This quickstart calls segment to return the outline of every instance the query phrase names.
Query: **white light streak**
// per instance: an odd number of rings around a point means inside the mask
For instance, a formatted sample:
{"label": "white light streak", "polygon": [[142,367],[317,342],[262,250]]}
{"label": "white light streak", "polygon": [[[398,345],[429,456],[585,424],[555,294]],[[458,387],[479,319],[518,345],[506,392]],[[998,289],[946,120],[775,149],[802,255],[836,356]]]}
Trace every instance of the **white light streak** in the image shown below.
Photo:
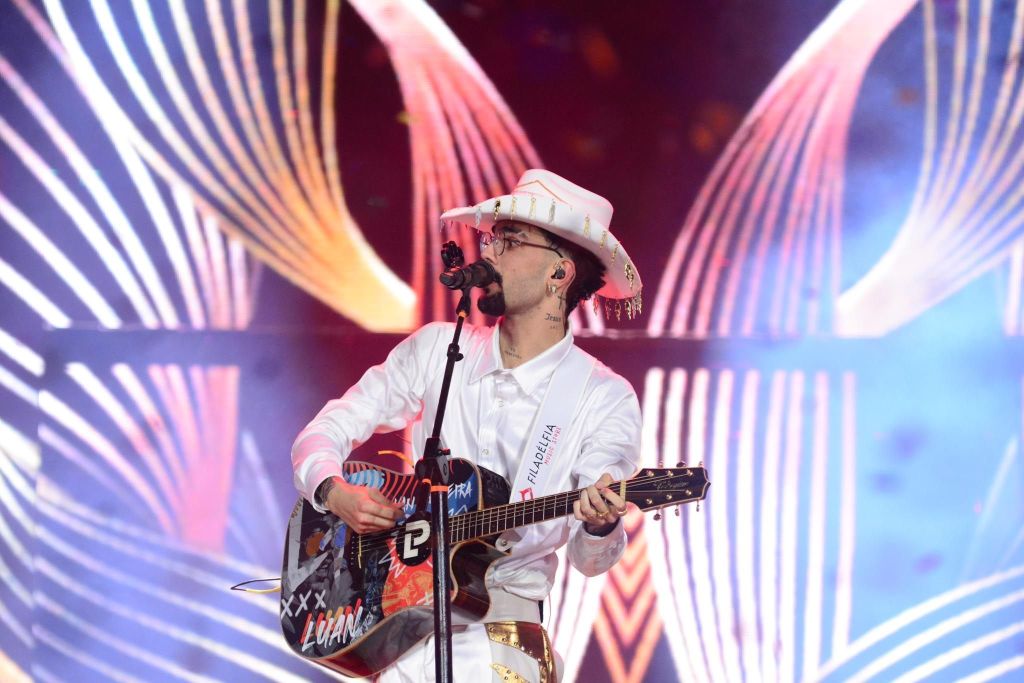
{"label": "white light streak", "polygon": [[[230,612],[212,606],[202,599],[193,599],[176,591],[163,588],[160,584],[140,579],[118,569],[116,564],[102,561],[70,543],[53,543],[47,549],[48,553],[52,552],[62,557],[61,566],[69,570],[67,575],[86,578],[88,571],[105,581],[109,581],[143,594],[145,603],[183,609],[210,621],[230,628],[276,649],[284,649],[285,645],[278,628],[268,628]],[[162,606],[153,612],[166,612]],[[76,564],[80,569],[71,570]],[[208,587],[211,592],[216,589]]]}
{"label": "white light streak", "polygon": [[803,629],[804,634],[802,680],[810,679],[821,660],[822,621],[827,505],[826,497],[828,488],[829,380],[827,373],[817,372],[814,379],[814,406],[810,484],[810,509],[808,513],[808,541]]}
{"label": "white light streak", "polygon": [[[0,621],[6,626],[8,630],[21,644],[30,649],[36,646],[30,630],[26,628],[24,623],[14,616],[4,601],[0,601]],[[10,669],[15,665],[9,661],[0,661],[0,674],[5,682],[12,683],[18,682],[31,683],[31,679],[24,677],[19,677]],[[0,650],[0,660],[6,659],[4,653]]]}
{"label": "white light streak", "polygon": [[735,510],[736,540],[736,570],[739,619],[739,637],[742,650],[743,680],[752,682],[761,681],[761,640],[759,630],[758,606],[755,593],[755,494],[754,475],[756,470],[755,447],[758,411],[759,406],[760,372],[756,370],[748,370],[744,376],[738,437],[738,453],[736,469],[736,501]]}
{"label": "white light streak", "polygon": [[75,362],[66,365],[66,372],[104,412],[111,420],[141,459],[147,470],[156,482],[164,500],[169,504],[176,517],[180,515],[182,502],[178,494],[178,490],[172,483],[166,467],[144,431],[100,378],[93,373],[90,367],[82,363]]}
{"label": "white light streak", "polygon": [[961,600],[983,591],[1016,579],[1024,575],[1024,565],[971,582],[947,591],[905,610],[894,617],[874,627],[836,655],[817,673],[823,679],[842,666],[876,645],[917,621]]}
{"label": "white light streak", "polygon": [[848,644],[853,600],[853,566],[855,546],[856,506],[856,397],[856,374],[846,371],[842,376],[841,456],[841,487],[840,491],[838,553],[836,572],[831,658],[838,656]]}
{"label": "white light streak", "polygon": [[0,257],[0,284],[4,285],[36,313],[48,324],[56,328],[65,328],[70,326],[70,318],[61,310],[39,289],[4,260]]}
{"label": "white light streak", "polygon": [[990,484],[977,522],[964,558],[960,581],[962,582],[971,578],[975,571],[975,566],[978,561],[979,546],[996,511],[998,501],[1004,489],[1012,467],[1018,458],[1018,440],[1014,437],[1008,443]]}
{"label": "white light streak", "polygon": [[[1024,600],[1024,588],[966,610],[916,634],[873,661],[848,679],[852,683],[858,683],[874,679],[896,663],[945,636],[988,615],[1013,607]],[[1016,607],[1018,615],[1020,608]]]}
{"label": "white light streak", "polygon": [[[696,611],[690,567],[692,552],[684,541],[684,515],[677,518],[669,515],[660,523],[644,516],[644,533],[649,545],[651,575],[657,589],[655,597],[677,673],[691,680],[708,680],[706,656],[695,616]],[[670,466],[681,460],[683,401],[687,377],[685,370],[676,368],[671,371],[664,406],[661,454],[657,462],[653,460],[658,454],[653,452],[645,463],[649,466]],[[653,401],[659,407],[665,372],[660,368],[651,368],[645,383],[644,402],[645,425],[655,439],[659,420],[658,407],[648,408]]]}
{"label": "white light streak", "polygon": [[1024,631],[1024,622],[1018,622],[1007,627],[996,630],[952,648],[938,656],[918,666],[899,677],[893,683],[913,683],[933,677],[944,669],[993,645],[998,644]]}
{"label": "white light streak", "polygon": [[761,482],[760,534],[759,539],[760,548],[759,587],[762,647],[762,678],[767,681],[778,680],[780,636],[778,589],[779,562],[780,550],[778,541],[779,529],[780,466],[782,446],[782,429],[785,404],[786,377],[784,371],[775,371],[772,376],[767,412]]}
{"label": "white light streak", "polygon": [[[728,680],[741,681],[740,652],[737,646],[736,626],[732,585],[732,548],[729,521],[731,516],[728,476],[721,491],[710,499],[709,509],[710,527],[710,538],[714,539],[710,546],[712,556],[713,588],[717,613],[718,633],[722,648],[722,655]],[[722,473],[729,473],[735,471],[731,465],[730,438],[734,377],[733,370],[723,369],[718,374],[712,423],[712,432],[710,468]]]}
{"label": "white light streak", "polygon": [[167,463],[176,495],[180,499],[183,495],[183,490],[187,483],[187,478],[183,468],[183,462],[172,435],[161,413],[131,366],[124,363],[117,363],[111,369],[111,373],[120,383],[122,387],[136,405],[142,419],[141,424],[148,425],[153,433],[159,446],[163,461]]}
{"label": "white light streak", "polygon": [[45,423],[39,426],[39,438],[41,443],[91,477],[114,495],[136,514],[144,514],[137,499],[123,483],[113,478],[107,469],[103,468],[97,460],[87,456],[54,431]]}
{"label": "white light streak", "polygon": [[[167,546],[159,546],[156,552],[145,549],[138,539],[124,540],[104,531],[77,517],[70,516],[52,499],[55,488],[49,485],[50,496],[43,497],[41,492],[38,510],[55,526],[63,527],[83,538],[102,545],[132,559],[146,563],[153,568],[179,575],[205,589],[222,590],[231,583],[230,578],[200,568],[197,559],[217,565],[219,569],[229,568],[224,559],[212,554],[190,553],[194,556],[189,561],[179,561],[169,554]],[[277,614],[277,605],[269,601],[252,601],[249,605],[273,615]],[[52,531],[41,523],[39,531],[50,539],[54,538]],[[266,567],[261,567],[249,575],[264,575],[269,572]],[[238,562],[239,566],[251,568],[251,564]],[[185,548],[179,548],[185,554],[189,554]]]}
{"label": "white light streak", "polygon": [[[693,584],[704,588],[696,591],[696,604],[700,629],[712,680],[728,680],[726,676],[717,615],[711,587],[715,585],[710,558],[707,515],[686,514]],[[690,461],[697,460],[703,462],[711,459],[706,454],[710,372],[702,367],[693,374],[693,389],[689,405],[689,426],[687,452]]]}
{"label": "white light streak", "polygon": [[781,652],[779,674],[780,680],[789,681],[795,679],[796,615],[796,595],[799,512],[798,508],[801,488],[800,467],[803,454],[803,426],[804,372],[795,371],[790,374],[789,398],[786,414],[784,458],[782,474],[780,527],[779,548],[780,567],[779,586],[779,623]]}
{"label": "white light streak", "polygon": [[0,387],[4,388],[29,405],[35,407],[37,404],[37,393],[35,389],[20,379],[0,364]]}
{"label": "white light streak", "polygon": [[0,327],[0,353],[4,354],[19,365],[26,371],[36,377],[41,377],[45,369],[45,363],[42,356]]}
{"label": "white light streak", "polygon": [[134,493],[145,503],[165,533],[172,533],[173,527],[172,518],[150,485],[101,432],[60,399],[45,389],[39,393],[39,407],[45,415],[49,416],[83,441],[129,484]]}
{"label": "white light streak", "polygon": [[[272,574],[275,569],[262,565],[254,564],[232,556],[198,549],[171,537],[153,534],[151,529],[134,525],[121,518],[106,516],[91,508],[77,502],[69,494],[43,475],[40,475],[38,484],[39,502],[47,507],[43,512],[59,525],[67,526],[77,533],[109,546],[120,552],[131,555],[133,550],[151,547],[157,551],[133,556],[159,567],[162,560],[168,553],[179,554],[189,559],[187,563],[170,565],[191,576],[190,571],[200,566],[211,565],[224,572],[224,576],[216,576],[207,572],[201,573],[201,577],[213,577],[210,587],[222,587],[229,577],[240,574],[256,576]],[[253,605],[270,613],[277,611],[273,604],[257,601]]]}
{"label": "white light streak", "polygon": [[61,153],[95,202],[118,239],[156,306],[163,326],[177,327],[179,318],[149,255],[132,225],[116,200],[93,166],[75,142],[60,125],[44,104],[4,60],[0,57],[0,72],[27,108],[47,133],[55,148]]}
{"label": "white light streak", "polygon": [[1003,677],[1006,674],[1017,669],[1024,668],[1024,655],[1020,655],[1008,658],[974,673],[961,679],[958,683],[983,683]]}
{"label": "white light streak", "polygon": [[0,477],[0,501],[4,506],[3,510],[8,514],[0,514],[0,537],[5,547],[5,555],[14,559],[28,572],[32,572],[32,552],[21,540],[13,528],[9,526],[6,519],[8,515],[19,523],[23,530],[31,534],[34,527],[23,510]]}
{"label": "white light streak", "polygon": [[0,443],[11,459],[16,464],[23,470],[33,475],[38,471],[41,461],[38,443],[27,437],[17,429],[7,422],[0,415]]}
{"label": "white light streak", "polygon": [[264,459],[260,453],[258,445],[252,432],[244,429],[241,435],[241,451],[244,461],[254,473],[253,479],[256,489],[261,501],[257,507],[264,516],[262,529],[269,529],[272,538],[284,538],[286,533],[284,525],[287,516],[274,493],[266,466],[268,460]]}
{"label": "white light streak", "polygon": [[211,266],[213,287],[212,294],[215,304],[212,314],[214,326],[221,329],[228,329],[232,326],[231,303],[231,294],[227,271],[228,266],[223,244],[223,236],[219,230],[215,219],[210,216],[205,216],[202,224],[205,235],[205,243],[209,256],[208,260]]}
{"label": "white light streak", "polygon": [[[44,627],[38,623],[33,623],[32,631],[37,640],[47,644],[81,665],[90,669],[94,670],[119,683],[147,683],[107,664],[100,660],[88,654]],[[33,672],[34,676],[38,670],[34,666]],[[52,680],[58,680],[50,674]]]}
{"label": "white light streak", "polygon": [[143,324],[154,328],[158,323],[156,315],[138,282],[120,253],[109,240],[100,226],[77,197],[55,173],[51,167],[10,127],[4,119],[0,117],[0,136],[32,174],[50,194],[57,206],[61,208],[99,257],[104,265],[114,278],[140,318]]}
{"label": "white light streak", "polygon": [[88,638],[94,643],[104,645],[121,654],[142,662],[160,671],[165,675],[193,682],[215,681],[216,679],[194,673],[165,658],[157,656],[146,650],[136,646],[125,639],[114,636],[108,630],[100,629],[81,619],[72,612],[54,602],[44,593],[36,591],[35,595],[39,607],[52,618],[65,623]]}

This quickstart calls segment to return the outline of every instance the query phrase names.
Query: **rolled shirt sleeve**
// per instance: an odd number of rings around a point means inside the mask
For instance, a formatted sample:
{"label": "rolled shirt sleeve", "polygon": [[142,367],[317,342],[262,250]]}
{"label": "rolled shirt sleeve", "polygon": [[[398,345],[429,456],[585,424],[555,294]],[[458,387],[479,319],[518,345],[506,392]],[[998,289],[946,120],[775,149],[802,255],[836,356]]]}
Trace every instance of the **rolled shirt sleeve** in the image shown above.
{"label": "rolled shirt sleeve", "polygon": [[[619,377],[620,381],[608,384],[609,392],[598,401],[604,410],[592,412],[588,420],[593,422],[593,428],[588,430],[589,435],[583,442],[580,457],[572,471],[580,488],[592,484],[606,471],[617,481],[631,477],[639,468],[640,452],[641,414],[637,397],[631,386]],[[579,571],[588,576],[595,576],[608,570],[620,559],[626,548],[627,540],[624,526],[620,521],[606,536],[595,536],[586,532],[583,523],[573,518],[570,523],[570,534],[567,550],[568,561]]]}
{"label": "rolled shirt sleeve", "polygon": [[452,325],[444,323],[433,323],[422,328],[397,345],[384,362],[367,370],[359,381],[339,398],[329,401],[310,423],[300,432],[293,444],[291,454],[295,485],[301,495],[320,512],[325,511],[317,505],[314,494],[321,483],[331,476],[342,476],[342,464],[351,452],[375,433],[385,433],[404,428],[421,412],[428,375],[427,368],[422,367],[422,359],[437,356],[431,347],[443,341],[445,329]]}

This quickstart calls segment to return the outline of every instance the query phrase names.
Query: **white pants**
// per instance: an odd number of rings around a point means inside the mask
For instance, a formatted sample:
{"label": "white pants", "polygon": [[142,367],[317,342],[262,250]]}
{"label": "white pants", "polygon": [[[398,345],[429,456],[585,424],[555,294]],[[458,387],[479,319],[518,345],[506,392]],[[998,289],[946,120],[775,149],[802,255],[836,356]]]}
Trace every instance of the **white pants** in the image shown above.
{"label": "white pants", "polygon": [[[539,665],[536,659],[518,649],[492,641],[484,624],[472,624],[464,627],[456,626],[452,638],[453,683],[483,683],[488,681],[506,683],[505,676],[491,664],[495,663],[513,672],[526,681],[537,683],[540,679]],[[435,679],[434,639],[432,635],[420,645],[409,651],[393,665],[381,672],[379,683],[433,683]],[[512,676],[509,680],[517,680]]]}

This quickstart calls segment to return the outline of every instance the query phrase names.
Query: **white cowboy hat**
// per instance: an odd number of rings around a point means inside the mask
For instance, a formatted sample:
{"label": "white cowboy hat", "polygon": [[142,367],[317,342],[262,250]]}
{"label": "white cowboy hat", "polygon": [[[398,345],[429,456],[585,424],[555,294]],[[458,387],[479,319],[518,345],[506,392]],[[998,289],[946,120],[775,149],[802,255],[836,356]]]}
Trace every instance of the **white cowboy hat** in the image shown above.
{"label": "white cowboy hat", "polygon": [[[593,254],[606,266],[605,285],[596,294],[606,299],[625,300],[626,316],[631,318],[641,312],[642,305],[640,276],[626,251],[609,230],[613,208],[608,200],[547,170],[531,169],[524,172],[512,193],[488,199],[474,206],[452,209],[442,214],[441,222],[451,221],[471,226],[478,230],[488,229],[501,220],[512,220],[531,224],[579,246]],[[616,311],[621,312],[620,303],[616,300]]]}

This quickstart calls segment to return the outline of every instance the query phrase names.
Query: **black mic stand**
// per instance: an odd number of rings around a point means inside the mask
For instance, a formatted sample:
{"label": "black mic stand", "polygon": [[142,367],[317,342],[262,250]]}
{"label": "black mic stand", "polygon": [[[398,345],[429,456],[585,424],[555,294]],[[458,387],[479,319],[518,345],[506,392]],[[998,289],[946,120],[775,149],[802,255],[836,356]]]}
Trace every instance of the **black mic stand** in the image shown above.
{"label": "black mic stand", "polygon": [[[432,434],[426,440],[423,456],[417,464],[415,472],[418,479],[429,481],[432,535],[435,672],[437,683],[451,683],[453,676],[451,639],[451,604],[449,564],[450,540],[449,534],[448,489],[450,478],[449,449],[440,449],[440,435],[455,363],[463,358],[459,348],[459,341],[464,321],[470,310],[470,287],[464,289],[456,309],[457,317],[453,338],[447,349],[447,359]],[[448,270],[463,264],[462,252],[454,242],[448,242],[443,246],[442,257]]]}

